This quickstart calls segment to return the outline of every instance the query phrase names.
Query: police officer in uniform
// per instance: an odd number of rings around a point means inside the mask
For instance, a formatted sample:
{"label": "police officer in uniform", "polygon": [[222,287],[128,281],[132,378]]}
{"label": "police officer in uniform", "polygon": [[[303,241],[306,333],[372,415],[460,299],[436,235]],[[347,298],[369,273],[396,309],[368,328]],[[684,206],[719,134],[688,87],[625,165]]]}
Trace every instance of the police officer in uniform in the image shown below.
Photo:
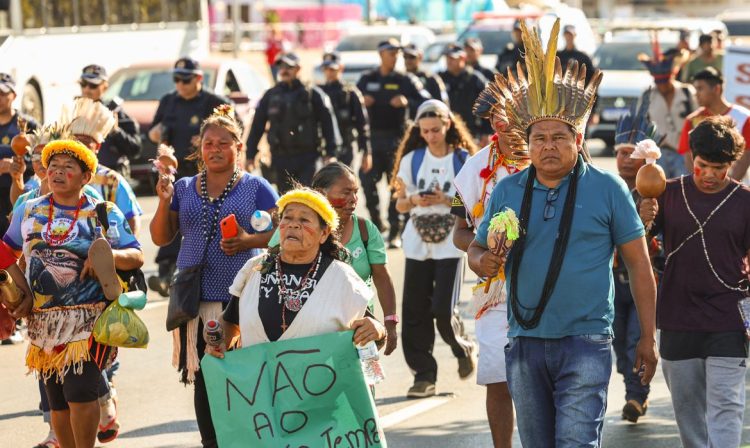
{"label": "police officer in uniform", "polygon": [[196,162],[184,160],[189,155],[198,149],[200,127],[203,121],[220,105],[230,103],[228,99],[217,95],[204,88],[202,84],[203,74],[198,61],[188,57],[183,57],[176,62],[172,71],[175,90],[162,97],[160,101],[149,132],[149,138],[156,144],[162,143],[172,146],[175,150],[175,155],[179,162],[177,178],[196,175],[198,171]]}
{"label": "police officer in uniform", "polygon": [[318,87],[301,82],[298,78],[300,70],[299,59],[293,52],[279,55],[275,63],[278,68],[279,83],[264,93],[257,106],[247,141],[247,151],[248,171],[253,168],[253,162],[258,152],[258,145],[268,123],[267,139],[271,150],[272,166],[276,174],[277,187],[281,195],[292,188],[295,181],[308,186],[312,183],[321,145],[320,136],[325,140],[325,151],[324,164],[335,159],[341,140],[331,103],[327,95]]}
{"label": "police officer in uniform", "polygon": [[[12,138],[20,133],[19,124],[19,118],[26,122],[26,130],[28,134],[39,126],[32,118],[13,109],[13,103],[16,98],[16,87],[15,82],[11,75],[6,73],[0,73],[0,232],[5,233],[9,224],[7,217],[12,211],[12,204],[10,200],[11,179],[10,172],[11,165],[15,156],[10,146]],[[33,173],[30,156],[25,156],[27,170],[24,176],[24,182]]]}
{"label": "police officer in uniform", "polygon": [[499,53],[495,69],[499,73],[506,74],[509,67],[515,75],[517,62],[523,61],[525,52],[522,39],[521,23],[519,19],[514,22],[512,33],[512,42],[508,43],[500,55]]}
{"label": "police officer in uniform", "polygon": [[[361,173],[362,187],[365,193],[366,203],[372,221],[382,232],[383,228],[379,205],[380,199],[376,185],[385,173],[389,182],[395,160],[395,154],[400,140],[405,130],[409,117],[415,115],[420,104],[431,97],[422,84],[413,74],[397,72],[395,67],[401,46],[398,40],[392,38],[379,43],[378,49],[382,64],[377,68],[364,73],[357,84],[364,97],[370,119],[373,155],[373,167],[368,173]],[[395,201],[391,197],[388,212],[388,219],[390,227],[388,238],[390,247],[398,247],[401,223],[399,214],[395,207]]]}
{"label": "police officer in uniform", "polygon": [[[117,124],[106,138],[102,144],[97,155],[101,165],[115,169],[127,179],[130,174],[130,160],[137,158],[141,151],[140,127],[122,108],[123,99],[116,97],[103,104],[116,115]],[[103,66],[91,64],[83,68],[79,81],[81,88],[81,95],[99,102],[109,86],[107,73]]]}
{"label": "police officer in uniform", "polygon": [[[178,59],[172,72],[175,90],[161,98],[148,136],[151,141],[158,144],[162,143],[172,146],[175,150],[175,155],[179,162],[176,178],[196,175],[198,171],[197,164],[185,158],[199,148],[200,140],[199,132],[201,124],[219,105],[230,104],[228,100],[204,89],[202,84],[203,74],[198,61],[188,57]],[[179,234],[171,244],[159,248],[156,259],[159,267],[157,276],[149,277],[148,286],[163,296],[168,296],[168,285],[175,268],[177,257],[181,244],[181,238]]]}
{"label": "police officer in uniform", "polygon": [[467,65],[471,66],[474,70],[479,72],[489,81],[494,80],[494,71],[490,68],[482,66],[480,62],[480,57],[483,53],[483,44],[479,38],[470,37],[465,40],[463,47],[467,56]]}
{"label": "police officer in uniform", "polygon": [[362,166],[363,171],[369,171],[372,161],[371,153],[369,121],[362,94],[353,84],[342,82],[341,77],[343,69],[339,55],[335,53],[328,53],[323,56],[322,68],[326,79],[326,83],[319,86],[330,99],[342,139],[342,144],[337,155],[337,160],[347,165],[351,166],[353,158],[355,141],[358,149],[363,153]]}
{"label": "police officer in uniform", "polygon": [[580,66],[585,65],[586,67],[586,83],[588,83],[594,73],[594,66],[590,57],[585,53],[577,49],[575,45],[576,31],[575,27],[572,25],[567,25],[563,27],[563,36],[565,40],[565,49],[557,52],[557,56],[560,58],[561,66],[565,69],[570,60],[576,60]]}
{"label": "police officer in uniform", "polygon": [[488,120],[484,120],[474,115],[472,111],[474,103],[487,84],[487,79],[479,72],[467,65],[466,53],[462,47],[453,43],[446,48],[445,53],[447,69],[439,73],[445,84],[450,100],[450,109],[461,117],[474,137],[479,141],[488,136],[493,132]]}
{"label": "police officer in uniform", "polygon": [[403,47],[404,60],[406,71],[417,77],[422,83],[425,90],[430,94],[432,98],[440,100],[447,104],[449,103],[449,98],[443,82],[440,76],[423,71],[420,66],[423,59],[423,52],[414,44],[410,44]]}

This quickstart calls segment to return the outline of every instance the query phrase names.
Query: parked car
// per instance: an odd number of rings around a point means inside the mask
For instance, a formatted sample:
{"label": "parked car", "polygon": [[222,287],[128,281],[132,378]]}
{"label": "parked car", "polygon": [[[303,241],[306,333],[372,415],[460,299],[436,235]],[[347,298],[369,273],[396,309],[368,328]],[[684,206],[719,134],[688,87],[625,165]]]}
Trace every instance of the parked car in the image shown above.
{"label": "parked car", "polygon": [[[147,133],[151,126],[160,98],[174,90],[172,71],[173,61],[158,61],[129,66],[114,73],[110,78],[110,86],[106,93],[107,98],[120,97],[123,101],[123,109],[139,123],[142,135],[142,151],[140,156],[131,162],[131,176],[141,188],[148,186],[151,193],[155,184],[155,172],[150,161],[155,157],[156,145],[149,140]],[[204,88],[225,96],[231,100],[247,134],[256,105],[262,95],[270,86],[267,78],[259,73],[247,63],[243,61],[224,59],[209,59],[201,61],[204,77],[203,84]]]}
{"label": "parked car", "polygon": [[697,48],[699,35],[717,29],[727,32],[721,21],[713,20],[683,19],[660,19],[658,20],[638,20],[616,21],[611,23],[592,59],[595,66],[603,71],[603,78],[598,91],[598,99],[594,113],[599,117],[588,128],[588,137],[601,139],[612,149],[617,121],[627,111],[631,104],[638,101],[645,90],[652,85],[653,80],[646,68],[638,59],[640,52],[652,56],[652,36],[656,33],[662,52],[676,47],[681,31],[688,31],[690,48]]}
{"label": "parked car", "polygon": [[[379,66],[380,61],[377,49],[379,42],[395,37],[403,45],[414,44],[421,48],[425,48],[435,40],[435,35],[430,29],[422,26],[408,25],[373,25],[364,27],[355,30],[342,38],[335,47],[334,51],[340,54],[343,67],[343,80],[354,83],[358,81],[363,72]],[[313,80],[317,83],[323,83],[324,77],[319,65],[313,69]],[[400,58],[396,69],[403,70],[403,62]]]}

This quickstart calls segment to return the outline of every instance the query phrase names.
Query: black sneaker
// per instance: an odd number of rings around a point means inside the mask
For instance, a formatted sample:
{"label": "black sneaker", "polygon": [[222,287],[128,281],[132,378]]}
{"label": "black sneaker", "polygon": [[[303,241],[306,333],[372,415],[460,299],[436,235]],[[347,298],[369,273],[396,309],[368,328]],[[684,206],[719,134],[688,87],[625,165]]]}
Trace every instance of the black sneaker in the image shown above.
{"label": "black sneaker", "polygon": [[435,383],[427,381],[416,381],[412,387],[408,390],[407,394],[407,398],[425,398],[430,397],[435,395],[436,393]]}
{"label": "black sneaker", "polygon": [[168,283],[164,280],[158,276],[150,276],[147,282],[148,288],[154,291],[159,293],[163,297],[169,297],[168,288]]}

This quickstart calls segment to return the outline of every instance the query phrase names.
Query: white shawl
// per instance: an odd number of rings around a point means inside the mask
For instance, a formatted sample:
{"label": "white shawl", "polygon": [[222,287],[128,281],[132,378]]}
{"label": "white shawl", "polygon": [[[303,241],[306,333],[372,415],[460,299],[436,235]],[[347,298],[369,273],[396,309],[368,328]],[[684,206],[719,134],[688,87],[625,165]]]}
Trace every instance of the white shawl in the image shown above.
{"label": "white shawl", "polygon": [[[319,335],[349,329],[353,320],[363,317],[368,304],[374,292],[367,286],[350,266],[345,263],[334,260],[326,270],[307,301],[279,340],[284,340]],[[260,292],[260,266],[266,254],[250,259],[237,274],[229,290],[232,295],[239,297],[239,323],[242,346],[245,347],[269,341],[258,311]]]}

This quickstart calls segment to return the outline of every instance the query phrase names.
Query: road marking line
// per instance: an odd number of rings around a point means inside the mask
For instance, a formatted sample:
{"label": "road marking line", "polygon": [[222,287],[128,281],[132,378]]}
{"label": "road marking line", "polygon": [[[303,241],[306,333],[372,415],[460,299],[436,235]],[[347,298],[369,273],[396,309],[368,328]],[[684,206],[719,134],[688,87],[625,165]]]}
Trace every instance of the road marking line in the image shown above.
{"label": "road marking line", "polygon": [[451,400],[450,398],[442,397],[430,397],[432,398],[425,399],[416,404],[406,407],[380,418],[380,428],[385,429],[394,426],[415,416],[428,411],[444,404]]}

